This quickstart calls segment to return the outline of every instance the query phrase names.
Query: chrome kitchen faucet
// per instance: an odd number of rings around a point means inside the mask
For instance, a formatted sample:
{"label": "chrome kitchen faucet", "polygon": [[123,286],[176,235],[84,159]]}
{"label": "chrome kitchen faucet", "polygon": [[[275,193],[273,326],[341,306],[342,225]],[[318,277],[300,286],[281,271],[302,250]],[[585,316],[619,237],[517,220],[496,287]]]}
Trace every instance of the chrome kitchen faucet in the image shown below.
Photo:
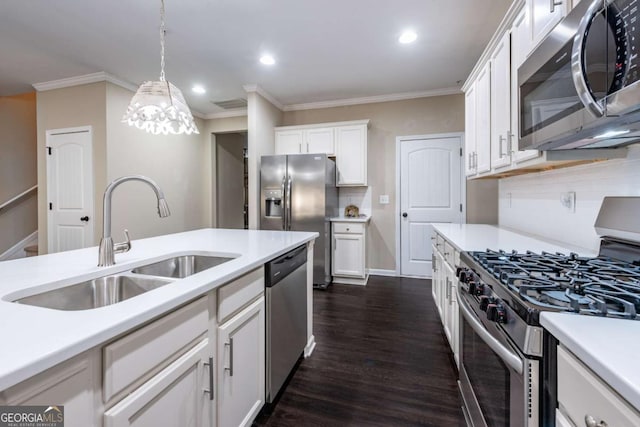
{"label": "chrome kitchen faucet", "polygon": [[141,181],[149,185],[155,192],[158,202],[158,214],[161,218],[170,216],[170,211],[162,190],[154,181],[147,177],[140,175],[133,175],[118,178],[110,183],[105,190],[103,201],[103,236],[100,242],[99,249],[99,259],[98,266],[110,266],[115,264],[114,254],[130,251],[131,245],[128,229],[124,231],[126,237],[126,241],[121,243],[114,243],[111,234],[111,200],[114,189],[121,184],[125,182],[134,180]]}

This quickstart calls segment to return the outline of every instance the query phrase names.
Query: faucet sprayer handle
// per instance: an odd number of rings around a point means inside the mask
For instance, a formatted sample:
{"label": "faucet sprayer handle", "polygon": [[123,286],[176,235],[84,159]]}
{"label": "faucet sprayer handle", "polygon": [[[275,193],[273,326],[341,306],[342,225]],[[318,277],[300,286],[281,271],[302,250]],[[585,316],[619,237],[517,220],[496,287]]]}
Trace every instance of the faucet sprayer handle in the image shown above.
{"label": "faucet sprayer handle", "polygon": [[115,243],[114,246],[114,253],[119,253],[128,252],[131,248],[131,242],[129,233],[127,229],[125,229],[124,232],[126,241],[121,243]]}

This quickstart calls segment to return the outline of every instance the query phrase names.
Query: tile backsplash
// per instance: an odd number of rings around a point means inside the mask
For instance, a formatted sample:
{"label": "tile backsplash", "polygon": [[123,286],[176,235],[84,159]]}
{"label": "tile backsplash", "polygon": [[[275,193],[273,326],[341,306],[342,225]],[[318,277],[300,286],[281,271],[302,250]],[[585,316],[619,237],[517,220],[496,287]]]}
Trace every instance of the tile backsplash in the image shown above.
{"label": "tile backsplash", "polygon": [[345,207],[352,204],[358,207],[361,214],[371,215],[372,207],[371,187],[339,187],[338,192],[339,213],[343,216]]}
{"label": "tile backsplash", "polygon": [[[600,237],[595,233],[594,224],[604,196],[640,196],[640,145],[629,146],[629,152],[626,159],[611,160],[568,168],[506,178],[499,180],[499,225],[573,245],[597,251]],[[640,215],[640,212],[629,212],[629,215]]]}

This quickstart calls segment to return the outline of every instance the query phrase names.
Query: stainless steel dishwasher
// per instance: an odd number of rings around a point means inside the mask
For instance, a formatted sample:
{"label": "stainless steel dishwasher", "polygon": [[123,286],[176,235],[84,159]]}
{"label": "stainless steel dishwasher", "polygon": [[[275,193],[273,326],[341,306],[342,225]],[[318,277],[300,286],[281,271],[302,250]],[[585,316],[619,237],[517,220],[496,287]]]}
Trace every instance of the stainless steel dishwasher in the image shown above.
{"label": "stainless steel dishwasher", "polygon": [[307,339],[307,251],[306,246],[301,246],[265,264],[266,266],[266,402],[272,403],[304,350]]}

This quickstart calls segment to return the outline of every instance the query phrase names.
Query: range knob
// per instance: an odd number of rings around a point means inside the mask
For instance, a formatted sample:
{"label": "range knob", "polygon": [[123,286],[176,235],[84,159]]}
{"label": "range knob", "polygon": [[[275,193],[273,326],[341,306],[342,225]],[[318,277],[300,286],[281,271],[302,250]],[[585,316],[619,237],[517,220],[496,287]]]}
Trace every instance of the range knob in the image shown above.
{"label": "range knob", "polygon": [[487,315],[487,319],[494,322],[506,324],[507,322],[507,314],[505,308],[500,304],[496,302],[488,303],[486,310]]}
{"label": "range knob", "polygon": [[487,308],[489,304],[491,304],[495,303],[495,299],[491,297],[485,295],[481,295],[479,299],[479,306],[480,310],[485,311],[487,311]]}
{"label": "range knob", "polygon": [[484,293],[485,289],[485,285],[482,283],[477,283],[475,287],[475,293],[473,293],[477,296],[482,296]]}
{"label": "range knob", "polygon": [[473,273],[470,269],[461,267],[457,267],[456,275],[460,281],[461,282],[466,283],[473,279]]}

